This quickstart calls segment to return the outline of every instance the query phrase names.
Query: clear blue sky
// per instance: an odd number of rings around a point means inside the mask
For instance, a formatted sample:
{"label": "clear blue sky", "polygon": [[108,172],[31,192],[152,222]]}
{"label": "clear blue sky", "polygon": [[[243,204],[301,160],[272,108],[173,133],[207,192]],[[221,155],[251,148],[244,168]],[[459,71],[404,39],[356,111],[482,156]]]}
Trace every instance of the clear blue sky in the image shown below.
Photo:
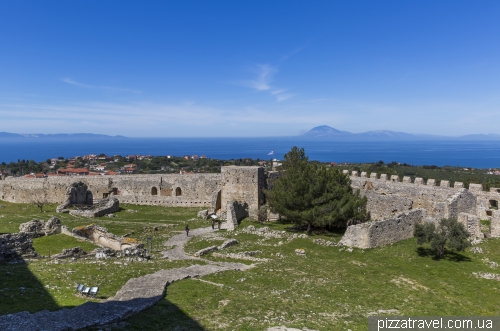
{"label": "clear blue sky", "polygon": [[500,133],[500,1],[198,1],[6,1],[0,3],[0,131],[23,133],[65,133],[86,132],[135,137],[230,136],[261,136],[294,135],[319,125],[328,125],[341,130],[360,132],[383,129],[416,133],[455,135],[474,133]]}

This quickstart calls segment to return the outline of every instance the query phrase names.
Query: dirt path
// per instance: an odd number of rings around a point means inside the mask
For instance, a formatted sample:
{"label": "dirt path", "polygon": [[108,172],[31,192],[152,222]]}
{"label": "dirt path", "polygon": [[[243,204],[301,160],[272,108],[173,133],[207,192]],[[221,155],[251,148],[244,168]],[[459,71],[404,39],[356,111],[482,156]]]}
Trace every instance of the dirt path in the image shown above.
{"label": "dirt path", "polygon": [[[52,331],[63,330],[76,330],[87,327],[98,326],[118,322],[136,314],[150,307],[165,297],[166,286],[175,281],[193,277],[203,276],[217,272],[229,270],[246,270],[254,266],[240,263],[215,262],[203,260],[207,265],[193,265],[189,267],[181,268],[160,270],[155,273],[131,279],[117,292],[115,296],[101,303],[89,302],[71,309],[63,309],[52,312],[46,310],[35,313],[23,312],[0,316],[0,330],[48,330]],[[188,238],[185,233],[174,236],[164,243],[165,246],[176,246],[172,249],[163,252],[163,257],[175,260],[190,259],[196,259],[184,253],[184,245],[193,237],[203,235],[213,231],[210,227],[191,230]]]}

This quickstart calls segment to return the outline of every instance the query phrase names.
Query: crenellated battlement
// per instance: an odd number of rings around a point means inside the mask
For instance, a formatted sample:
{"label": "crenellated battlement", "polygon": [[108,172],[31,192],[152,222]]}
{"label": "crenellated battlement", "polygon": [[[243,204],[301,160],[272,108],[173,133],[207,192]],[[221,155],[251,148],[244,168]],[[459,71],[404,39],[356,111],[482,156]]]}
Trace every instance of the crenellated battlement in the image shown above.
{"label": "crenellated battlement", "polygon": [[[437,219],[452,216],[456,217],[457,211],[476,215],[482,220],[490,220],[491,226],[491,235],[500,236],[500,188],[492,188],[488,191],[483,191],[483,185],[471,183],[468,189],[464,188],[463,182],[455,182],[452,186],[449,180],[442,180],[438,183],[435,179],[430,178],[425,181],[420,176],[413,179],[409,176],[404,176],[401,180],[400,176],[372,173],[362,172],[343,170],[343,173],[349,175],[354,189],[359,189],[362,195],[368,197],[368,203],[367,207],[374,219],[379,219],[391,217],[396,214],[417,208],[422,208],[426,209],[430,218]],[[468,201],[462,206],[457,208],[451,206],[450,201],[457,199],[457,195],[462,194],[463,201]],[[471,205],[474,199],[474,207]]]}
{"label": "crenellated battlement", "polygon": [[[420,177],[415,177],[413,183],[410,176],[404,176],[401,181],[400,177],[396,175],[392,175],[389,177],[385,174],[370,173],[370,176],[368,177],[367,172],[361,172],[355,171],[343,170],[343,174],[347,174],[351,177],[359,178],[369,178],[370,180],[389,181],[395,183],[403,183],[408,184],[423,185],[432,187],[436,186],[445,188],[456,189],[460,189],[464,188],[464,184],[461,182],[455,182],[453,187],[450,185],[450,181],[446,180],[441,180],[438,186],[436,179],[428,179],[424,183],[424,179]],[[474,192],[478,192],[483,190],[482,184],[470,184],[471,187],[468,189]],[[500,194],[500,189],[492,189],[496,191],[497,190]]]}

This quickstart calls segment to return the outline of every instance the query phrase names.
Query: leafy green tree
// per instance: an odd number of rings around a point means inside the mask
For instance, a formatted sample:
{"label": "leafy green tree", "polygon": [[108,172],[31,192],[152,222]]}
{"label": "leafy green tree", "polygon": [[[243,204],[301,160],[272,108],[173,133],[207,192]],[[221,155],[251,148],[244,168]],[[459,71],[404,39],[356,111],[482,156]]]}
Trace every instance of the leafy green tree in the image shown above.
{"label": "leafy green tree", "polygon": [[359,191],[353,192],[349,177],[335,168],[331,169],[315,164],[310,164],[303,148],[294,147],[284,157],[284,161],[279,170],[279,176],[272,184],[271,189],[265,191],[271,211],[284,216],[287,220],[300,225],[307,225],[307,231],[310,233],[313,226],[320,227],[334,226],[339,227],[346,227],[350,221],[366,221],[366,198],[359,195]]}
{"label": "leafy green tree", "polygon": [[426,243],[430,244],[431,249],[437,257],[441,258],[444,256],[446,248],[453,250],[460,251],[466,250],[464,249],[471,245],[467,240],[469,234],[464,225],[460,223],[454,218],[442,218],[438,226],[431,222],[427,222],[420,224],[415,224],[414,235],[416,237],[418,245],[422,245]]}

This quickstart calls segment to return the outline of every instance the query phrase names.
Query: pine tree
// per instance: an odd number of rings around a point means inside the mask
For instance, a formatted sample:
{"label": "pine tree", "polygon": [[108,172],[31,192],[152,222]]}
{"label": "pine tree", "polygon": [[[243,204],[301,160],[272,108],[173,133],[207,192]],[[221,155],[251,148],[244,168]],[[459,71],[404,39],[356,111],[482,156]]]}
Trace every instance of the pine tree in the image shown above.
{"label": "pine tree", "polygon": [[366,219],[366,198],[360,196],[358,191],[353,193],[348,176],[340,172],[337,168],[329,169],[325,167],[309,163],[303,148],[293,147],[290,152],[285,155],[283,164],[279,170],[279,176],[272,184],[272,188],[265,193],[272,211],[278,213],[289,221],[301,225],[307,225],[307,231],[311,232],[312,226],[321,227],[331,226],[346,227],[349,221],[355,220],[362,221]]}

